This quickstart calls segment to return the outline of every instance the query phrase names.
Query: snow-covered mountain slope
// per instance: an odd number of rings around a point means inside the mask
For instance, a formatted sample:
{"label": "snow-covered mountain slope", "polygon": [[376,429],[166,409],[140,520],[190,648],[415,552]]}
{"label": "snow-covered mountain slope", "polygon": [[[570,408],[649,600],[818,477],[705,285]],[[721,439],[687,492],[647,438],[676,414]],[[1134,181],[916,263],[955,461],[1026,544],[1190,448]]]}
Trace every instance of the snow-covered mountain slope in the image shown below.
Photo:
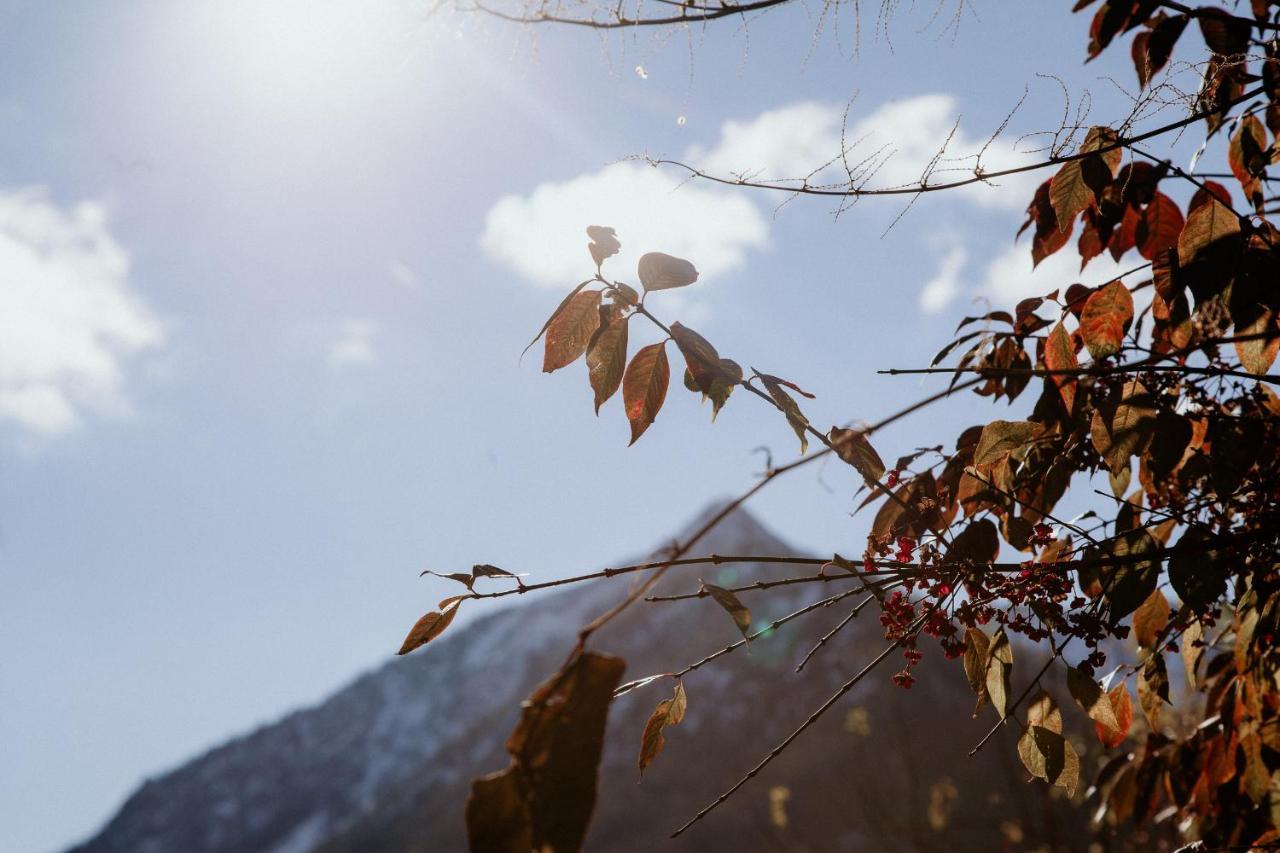
{"label": "snow-covered mountain slope", "polygon": [[[819,637],[846,615],[856,597],[807,615],[684,679],[690,706],[684,723],[668,731],[666,749],[640,782],[635,764],[644,719],[672,687],[665,679],[618,699],[611,713],[598,806],[588,845],[589,851],[709,851],[973,850],[1074,848],[1082,838],[1072,815],[1040,785],[1027,785],[1009,733],[995,739],[976,759],[965,756],[991,721],[968,719],[972,700],[960,668],[929,646],[913,691],[900,690],[888,681],[901,662],[890,664],[858,686],[763,773],[681,839],[668,843],[666,836],[734,781],[885,645],[874,607],[849,626],[798,676],[794,666]],[[448,632],[425,649],[362,676],[324,702],[223,745],[140,787],[98,835],[75,850],[85,853],[202,853],[206,851],[273,851],[277,853],[465,850],[463,805],[471,778],[506,766],[503,742],[514,724],[521,699],[562,661],[578,628],[624,595],[631,578],[624,576],[518,603]],[[677,669],[733,641],[738,635],[729,617],[708,599],[669,603],[639,603],[597,635],[592,646],[627,659],[626,679]],[[795,553],[741,510],[710,534],[698,553],[743,554]],[[753,564],[673,568],[661,585],[661,592],[696,591],[699,577],[724,585],[797,573],[795,569]],[[742,596],[760,625],[834,591],[835,584],[804,584]]]}

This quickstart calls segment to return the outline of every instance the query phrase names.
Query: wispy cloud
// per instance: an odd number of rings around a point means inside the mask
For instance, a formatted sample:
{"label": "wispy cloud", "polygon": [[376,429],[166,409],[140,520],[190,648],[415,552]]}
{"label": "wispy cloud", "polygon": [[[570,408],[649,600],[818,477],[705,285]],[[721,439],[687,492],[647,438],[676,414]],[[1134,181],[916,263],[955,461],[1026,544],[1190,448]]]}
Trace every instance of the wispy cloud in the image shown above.
{"label": "wispy cloud", "polygon": [[358,318],[350,318],[343,322],[337,338],[332,344],[328,353],[329,364],[335,368],[372,366],[378,363],[379,357],[375,344],[379,329],[378,324],[373,320]]}
{"label": "wispy cloud", "polygon": [[0,417],[30,432],[47,435],[62,433],[81,425],[89,412],[118,414],[129,410],[124,366],[131,356],[161,346],[165,336],[161,323],[142,298],[128,285],[129,255],[109,231],[105,207],[95,202],[83,202],[66,211],[49,201],[41,190],[0,191]]}

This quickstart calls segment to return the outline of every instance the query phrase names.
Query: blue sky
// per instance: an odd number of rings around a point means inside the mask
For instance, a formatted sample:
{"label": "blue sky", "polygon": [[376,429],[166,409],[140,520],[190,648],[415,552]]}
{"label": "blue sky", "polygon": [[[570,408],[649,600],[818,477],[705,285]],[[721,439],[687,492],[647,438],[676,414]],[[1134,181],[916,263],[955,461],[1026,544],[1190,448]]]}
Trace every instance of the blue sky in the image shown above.
{"label": "blue sky", "polygon": [[[634,448],[617,400],[595,417],[582,366],[545,377],[519,350],[568,288],[591,273],[584,226],[615,225],[625,248],[610,273],[627,280],[641,251],[686,255],[703,273],[697,286],[651,299],[654,310],[699,329],[726,355],[794,380],[819,396],[805,408],[817,425],[878,418],[929,392],[935,384],[875,376],[877,367],[924,365],[976,300],[1042,292],[1075,279],[1069,260],[1047,262],[1032,279],[1027,245],[1013,246],[1029,184],[925,197],[885,235],[902,202],[871,199],[835,218],[831,203],[711,187],[622,158],[634,154],[682,156],[711,168],[793,178],[837,155],[844,112],[867,152],[892,147],[883,182],[911,180],[960,117],[954,151],[973,154],[1028,88],[1031,96],[988,158],[1013,163],[1042,141],[1017,136],[1055,127],[1063,111],[1057,73],[1076,98],[1089,89],[1095,116],[1112,117],[1134,82],[1123,48],[1083,66],[1087,21],[1063,3],[974,3],[955,34],[905,9],[877,39],[870,9],[856,57],[849,18],[815,36],[817,7],[784,8],[749,25],[611,37],[549,28],[528,32],[469,16],[428,16],[420,4],[215,1],[94,4],[0,3],[0,751],[0,820],[9,850],[50,850],[92,832],[139,782],[230,736],[321,698],[361,670],[386,660],[413,621],[448,590],[417,572],[488,562],[548,579],[652,547],[710,500],[748,487],[763,444],[784,460],[797,450],[783,419],[745,396],[731,400],[718,422],[676,383],[656,424]],[[867,520],[849,518],[852,477],[830,466],[772,485],[753,506],[781,534],[815,551],[858,550]],[[947,440],[991,408],[967,399],[880,438],[883,456]],[[1098,259],[1082,278],[1096,284],[1111,268]]]}

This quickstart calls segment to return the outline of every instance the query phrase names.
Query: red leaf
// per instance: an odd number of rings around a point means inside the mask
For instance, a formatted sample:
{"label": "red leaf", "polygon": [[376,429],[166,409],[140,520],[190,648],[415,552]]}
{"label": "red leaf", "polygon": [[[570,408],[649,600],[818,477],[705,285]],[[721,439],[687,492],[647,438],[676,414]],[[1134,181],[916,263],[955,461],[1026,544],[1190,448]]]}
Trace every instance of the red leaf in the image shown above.
{"label": "red leaf", "polygon": [[560,307],[547,326],[544,355],[543,372],[551,372],[568,365],[584,353],[600,323],[601,291],[589,290],[575,293]]}
{"label": "red leaf", "polygon": [[1157,192],[1151,202],[1142,213],[1135,232],[1135,242],[1142,257],[1151,261],[1162,250],[1175,246],[1184,224],[1184,219],[1176,203],[1165,194]]}
{"label": "red leaf", "polygon": [[623,393],[625,409],[631,425],[631,445],[641,436],[654,421],[664,402],[670,378],[669,366],[664,341],[641,348],[635,355],[626,370],[623,381]]}
{"label": "red leaf", "polygon": [[596,331],[586,354],[586,362],[589,372],[589,381],[595,393],[595,411],[617,391],[625,370],[628,340],[628,320],[620,317]]}

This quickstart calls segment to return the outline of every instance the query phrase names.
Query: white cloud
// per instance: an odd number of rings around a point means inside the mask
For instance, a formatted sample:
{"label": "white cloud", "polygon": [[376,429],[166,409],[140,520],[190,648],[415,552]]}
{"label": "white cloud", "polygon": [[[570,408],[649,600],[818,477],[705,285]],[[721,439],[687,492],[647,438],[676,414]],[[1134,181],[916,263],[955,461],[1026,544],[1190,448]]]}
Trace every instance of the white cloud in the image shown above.
{"label": "white cloud", "polygon": [[87,411],[110,414],[128,411],[123,363],[131,356],[160,345],[165,338],[161,324],[146,303],[128,285],[129,256],[110,233],[103,205],[85,201],[68,210],[59,209],[38,190],[18,192],[0,190],[0,417],[38,434],[63,433],[81,424]]}
{"label": "white cloud", "polygon": [[328,354],[329,364],[334,367],[355,367],[372,366],[378,363],[379,357],[374,343],[379,329],[377,322],[368,319],[350,318],[343,323],[337,339],[332,345]]}
{"label": "white cloud", "polygon": [[[692,260],[707,280],[743,265],[747,251],[766,246],[769,224],[761,206],[778,200],[693,179],[673,168],[656,169],[637,162],[623,162],[567,180],[540,184],[527,195],[505,195],[489,210],[480,243],[489,256],[534,283],[567,290],[591,272],[584,229],[593,224],[616,228],[624,250],[605,266],[619,277],[634,278],[635,260],[645,251],[663,251]],[[843,105],[801,102],[764,112],[750,120],[724,122],[715,146],[688,148],[682,160],[717,176],[745,175],[759,180],[798,180],[817,171],[816,182],[844,182],[846,169],[839,160],[846,117]],[[843,139],[850,168],[874,171],[866,187],[891,187],[916,184],[952,132],[958,105],[950,95],[932,94],[886,103],[862,117],[851,114]],[[986,147],[981,163],[989,171],[1027,160],[1005,140],[993,142],[957,130],[951,137],[944,160],[932,177],[933,183],[971,176],[978,152]],[[1034,187],[1034,177],[997,188],[979,184],[946,193],[971,204],[1023,208]],[[950,292],[939,282],[931,299],[942,301]]]}
{"label": "white cloud", "polygon": [[964,248],[957,246],[950,249],[940,262],[938,271],[934,277],[924,285],[918,299],[919,306],[925,313],[937,313],[946,307],[961,291],[960,275],[969,257]]}
{"label": "white cloud", "polygon": [[407,264],[400,260],[392,260],[388,265],[388,274],[395,283],[409,290],[421,290],[424,286],[423,281]]}
{"label": "white cloud", "polygon": [[606,261],[605,271],[633,281],[636,260],[647,251],[661,251],[692,260],[704,282],[739,267],[744,261],[746,249],[764,247],[769,229],[759,209],[741,193],[683,181],[674,173],[631,162],[617,163],[567,181],[543,183],[526,196],[510,195],[499,200],[488,213],[480,243],[487,253],[534,283],[567,290],[588,276],[594,268],[587,249],[586,227],[594,224],[614,227],[623,246],[620,254]]}
{"label": "white cloud", "polygon": [[1011,306],[1022,298],[1043,295],[1056,288],[1062,293],[1071,283],[1081,282],[1092,286],[1108,281],[1138,264],[1130,260],[1117,264],[1108,252],[1094,258],[1082,272],[1080,268],[1080,257],[1072,242],[1044,260],[1033,271],[1029,240],[1024,239],[993,258],[986,267],[980,288],[981,295],[988,296],[999,306]]}

